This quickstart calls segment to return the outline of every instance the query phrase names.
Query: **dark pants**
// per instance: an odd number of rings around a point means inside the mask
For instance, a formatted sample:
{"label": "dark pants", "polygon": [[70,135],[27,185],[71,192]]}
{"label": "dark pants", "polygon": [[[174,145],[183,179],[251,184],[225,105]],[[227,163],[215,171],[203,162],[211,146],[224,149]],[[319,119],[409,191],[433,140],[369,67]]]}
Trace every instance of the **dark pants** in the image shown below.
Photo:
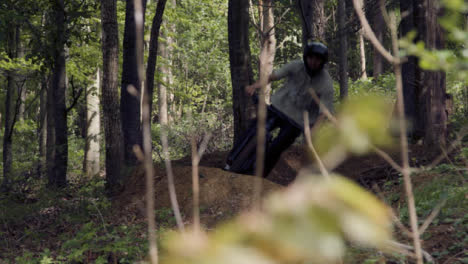
{"label": "dark pants", "polygon": [[[264,166],[264,177],[266,177],[271,171],[279,160],[281,153],[294,143],[295,139],[300,135],[302,131],[299,126],[276,109],[271,106],[268,108],[265,126],[266,126],[266,142]],[[227,161],[228,164],[234,160],[240,151],[245,147],[246,143],[252,139],[252,137],[256,137],[257,127],[257,120],[255,119],[251,124],[248,130],[242,135],[229,154]],[[245,161],[246,165],[239,171],[234,171],[238,173],[253,174],[255,170],[256,155],[254,147],[250,160]],[[280,128],[278,135],[274,138],[272,138],[271,133],[276,128]]]}

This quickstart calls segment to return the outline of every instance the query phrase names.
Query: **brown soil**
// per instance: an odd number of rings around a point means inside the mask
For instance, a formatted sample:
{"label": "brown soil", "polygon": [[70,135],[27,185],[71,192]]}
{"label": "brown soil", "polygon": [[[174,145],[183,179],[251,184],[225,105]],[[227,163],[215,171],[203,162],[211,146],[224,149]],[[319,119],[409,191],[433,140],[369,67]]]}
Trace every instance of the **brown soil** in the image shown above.
{"label": "brown soil", "polygon": [[[220,170],[224,165],[227,152],[216,152],[204,155],[200,163],[200,203],[202,223],[210,226],[221,220],[226,219],[251,206],[254,182],[254,176],[236,174]],[[395,176],[395,171],[382,159],[374,154],[361,157],[352,157],[342,164],[336,171],[365,185],[369,182]],[[279,189],[291,183],[300,169],[310,163],[304,148],[293,146],[284,152],[280,160],[268,177],[263,180],[264,193]],[[192,214],[192,179],[191,158],[187,157],[172,162],[178,202],[185,219],[189,221]],[[143,169],[139,168],[132,175],[124,191],[117,199],[116,204],[125,211],[129,210],[140,216],[144,216],[145,182]],[[156,209],[171,208],[166,172],[162,165],[155,165],[155,191]]]}
{"label": "brown soil", "polygon": [[[238,213],[251,207],[252,203],[254,176],[243,175],[227,172],[222,170],[227,152],[216,152],[205,155],[200,162],[200,211],[201,223],[206,227],[211,228],[221,221],[231,218]],[[398,172],[394,169],[382,158],[375,153],[362,156],[351,156],[334,171],[352,179],[369,189],[375,183],[381,186],[387,181],[398,178]],[[280,160],[268,177],[263,180],[263,194],[280,189],[292,182],[301,168],[310,164],[306,152],[300,147],[294,146],[285,151]],[[192,193],[192,176],[191,159],[188,157],[172,162],[178,202],[185,222],[191,222],[193,204]],[[138,216],[143,222],[144,218],[145,182],[143,169],[139,168],[132,176],[124,191],[117,199],[116,204],[121,208],[119,212],[126,211],[125,215],[131,214]],[[424,249],[430,252],[441,251],[453,242],[453,233],[450,226],[438,225],[440,226],[431,226],[428,230],[432,235],[431,239],[424,241]],[[170,211],[171,206],[165,169],[159,165],[155,165],[155,187],[156,209]],[[428,162],[420,159],[426,155],[420,146],[412,146],[409,154],[413,166]],[[422,183],[430,180],[438,175],[422,173],[411,179],[416,187]],[[400,153],[396,151],[387,151],[396,162],[400,164]],[[401,189],[393,191],[401,194],[398,204],[405,199],[402,186],[394,186]],[[410,245],[412,241],[400,237]],[[449,256],[438,259],[445,261]]]}

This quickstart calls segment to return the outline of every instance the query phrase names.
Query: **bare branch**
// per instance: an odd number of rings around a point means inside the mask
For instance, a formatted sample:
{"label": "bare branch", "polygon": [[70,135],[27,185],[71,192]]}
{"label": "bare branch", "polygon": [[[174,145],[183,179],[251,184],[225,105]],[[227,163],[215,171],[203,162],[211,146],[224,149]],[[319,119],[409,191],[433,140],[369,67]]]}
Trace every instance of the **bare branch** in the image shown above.
{"label": "bare branch", "polygon": [[353,0],[354,7],[363,28],[363,32],[364,34],[374,46],[382,55],[388,62],[393,63],[398,59],[394,58],[392,54],[386,50],[378,40],[371,28],[365,16],[363,9],[363,4],[362,0]]}
{"label": "bare branch", "polygon": [[[414,237],[413,236],[412,232],[405,227],[401,222],[399,218],[392,207],[389,206],[391,215],[393,220],[397,226],[399,228],[400,228],[403,233],[410,238]],[[386,200],[382,192],[382,191],[378,185],[374,183],[373,186],[372,186],[377,195],[382,201],[386,201]]]}
{"label": "bare branch", "polygon": [[330,176],[320,157],[316,151],[313,145],[311,140],[311,136],[309,124],[309,113],[305,110],[303,114],[304,118],[304,135],[308,146],[313,153],[313,154],[319,165],[320,170],[322,175],[326,178],[330,178]]}
{"label": "bare branch", "polygon": [[447,199],[443,199],[432,211],[431,213],[420,228],[419,229],[419,233],[422,234],[423,234],[435,218],[436,218],[440,211],[447,201]]}
{"label": "bare branch", "polygon": [[377,147],[376,146],[372,146],[372,149],[381,157],[386,161],[395,169],[399,172],[401,173],[403,170],[389,155]]}
{"label": "bare branch", "polygon": [[[468,133],[468,125],[466,125],[457,133],[456,138],[451,144],[447,150],[446,149],[446,153],[451,153],[461,142],[464,136],[466,136]],[[425,171],[431,170],[441,162],[445,157],[444,153],[442,153],[427,167],[422,170],[426,170]]]}
{"label": "bare branch", "polygon": [[211,133],[205,135],[200,147],[197,152],[197,146],[195,136],[191,136],[192,160],[192,179],[193,185],[192,183],[193,197],[193,214],[194,228],[197,235],[200,231],[200,222],[199,189],[200,191],[199,184],[199,163],[211,137]]}

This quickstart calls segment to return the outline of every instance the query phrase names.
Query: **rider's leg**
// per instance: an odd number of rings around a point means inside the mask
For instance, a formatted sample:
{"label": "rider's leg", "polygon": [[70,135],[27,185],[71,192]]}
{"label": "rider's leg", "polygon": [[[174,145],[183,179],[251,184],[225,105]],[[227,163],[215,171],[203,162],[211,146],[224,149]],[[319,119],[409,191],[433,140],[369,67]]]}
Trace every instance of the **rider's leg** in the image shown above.
{"label": "rider's leg", "polygon": [[[229,171],[231,166],[233,161],[237,158],[240,153],[244,148],[251,140],[255,140],[256,135],[257,131],[257,119],[254,119],[245,133],[242,135],[238,141],[233,147],[228,155],[224,169]],[[266,135],[266,139],[268,139],[270,132],[274,129],[279,126],[280,122],[280,118],[274,113],[270,111],[267,112],[267,117],[265,125]],[[256,157],[255,153],[253,153],[252,157],[253,161],[249,163],[253,164],[249,170],[250,174],[254,169],[254,165]]]}
{"label": "rider's leg", "polygon": [[280,131],[277,137],[273,141],[269,146],[268,144],[265,154],[265,161],[264,178],[268,175],[274,167],[278,161],[281,155],[281,153],[294,143],[295,139],[301,134],[301,130],[286,120],[282,120],[280,126]]}

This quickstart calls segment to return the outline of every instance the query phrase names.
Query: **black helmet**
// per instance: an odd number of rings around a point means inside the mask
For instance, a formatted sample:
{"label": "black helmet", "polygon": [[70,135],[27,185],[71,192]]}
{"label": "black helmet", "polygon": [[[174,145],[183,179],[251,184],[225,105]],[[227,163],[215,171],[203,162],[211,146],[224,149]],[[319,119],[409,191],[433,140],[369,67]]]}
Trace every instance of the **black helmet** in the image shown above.
{"label": "black helmet", "polygon": [[312,55],[313,54],[320,56],[324,61],[324,65],[328,60],[328,48],[323,44],[319,42],[317,42],[307,41],[307,43],[304,49],[304,59],[308,56]]}

